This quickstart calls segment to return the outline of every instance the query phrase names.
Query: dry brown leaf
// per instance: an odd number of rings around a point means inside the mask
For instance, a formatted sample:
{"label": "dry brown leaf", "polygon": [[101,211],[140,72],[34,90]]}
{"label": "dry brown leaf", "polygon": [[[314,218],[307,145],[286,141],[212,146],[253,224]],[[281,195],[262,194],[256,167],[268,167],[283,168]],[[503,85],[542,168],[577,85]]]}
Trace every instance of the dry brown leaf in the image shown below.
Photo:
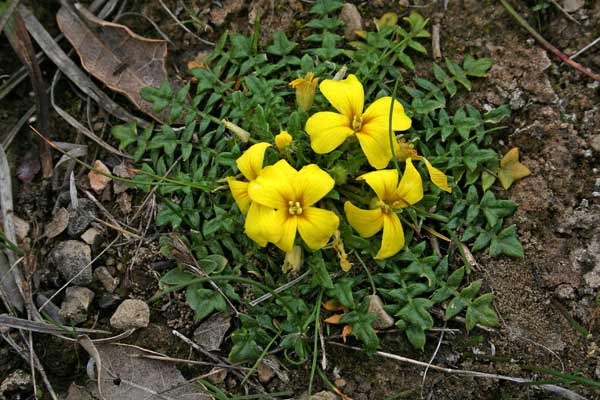
{"label": "dry brown leaf", "polygon": [[326,323],[331,324],[339,324],[341,319],[344,315],[345,314],[336,314],[324,319],[325,324]]}
{"label": "dry brown leaf", "polygon": [[96,193],[100,193],[104,190],[107,185],[111,180],[111,178],[103,174],[110,174],[110,171],[106,165],[99,160],[97,160],[91,165],[97,170],[91,170],[88,174],[89,181],[92,188]]}
{"label": "dry brown leaf", "polygon": [[346,338],[351,335],[353,330],[352,325],[345,325],[342,331],[342,338],[345,344],[346,341]]}
{"label": "dry brown leaf", "polygon": [[337,311],[344,310],[344,307],[335,299],[330,299],[322,303],[323,308],[328,311]]}
{"label": "dry brown leaf", "polygon": [[57,14],[57,21],[60,29],[79,55],[83,66],[86,70],[113,90],[123,93],[142,111],[162,123],[164,118],[152,111],[152,105],[141,98],[139,93],[143,87],[158,87],[168,78],[165,61],[167,53],[167,43],[163,40],[150,39],[137,35],[124,25],[108,22],[97,18],[81,5],[75,4],[78,12],[62,7]]}
{"label": "dry brown leaf", "polygon": [[68,225],[70,216],[68,210],[63,207],[56,212],[51,221],[47,224],[45,229],[44,236],[50,239],[55,237],[62,233],[66,229]]}

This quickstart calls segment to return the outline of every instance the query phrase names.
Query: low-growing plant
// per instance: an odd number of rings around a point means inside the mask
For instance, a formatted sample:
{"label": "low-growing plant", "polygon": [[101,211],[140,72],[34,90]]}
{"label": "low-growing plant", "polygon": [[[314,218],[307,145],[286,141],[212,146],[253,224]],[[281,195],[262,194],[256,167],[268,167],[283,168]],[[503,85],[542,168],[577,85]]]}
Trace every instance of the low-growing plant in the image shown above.
{"label": "low-growing plant", "polygon": [[[148,176],[170,178],[156,188],[162,204],[155,224],[178,233],[161,237],[163,253],[181,264],[161,278],[162,294],[174,290],[185,290],[187,302],[199,320],[235,306],[239,318],[232,333],[229,357],[233,362],[257,360],[268,348],[280,347],[288,363],[301,364],[312,358],[314,375],[319,324],[326,323],[328,335],[339,324],[344,337],[355,336],[370,353],[378,348],[376,305],[380,303],[415,348],[424,349],[428,332],[438,319],[449,320],[464,313],[468,331],[478,325],[497,326],[492,294],[482,291],[483,282],[473,275],[466,252],[489,251],[490,256],[524,256],[514,225],[505,226],[504,219],[515,213],[516,203],[498,198],[492,188],[501,167],[499,155],[489,147],[511,111],[506,105],[483,112],[470,105],[455,106],[451,99],[462,90],[472,90],[474,79],[484,78],[493,61],[466,55],[461,63],[448,59],[416,74],[415,57],[426,55],[427,20],[415,12],[398,22],[391,14],[377,21],[377,31],[360,32],[361,39],[346,48],[338,31],[343,23],[333,15],[342,5],[336,0],[318,0],[309,11],[314,18],[302,27],[303,43],[295,43],[282,32],[274,33],[273,42],[262,49],[258,44],[258,31],[249,36],[224,34],[203,67],[191,70],[195,83],[175,90],[167,83],[159,88],[145,88],[141,96],[153,103],[156,113],[168,109],[170,123],[141,130],[132,124],[113,127],[113,136],[141,162],[138,188],[150,191]],[[182,128],[174,125],[184,119]]]}

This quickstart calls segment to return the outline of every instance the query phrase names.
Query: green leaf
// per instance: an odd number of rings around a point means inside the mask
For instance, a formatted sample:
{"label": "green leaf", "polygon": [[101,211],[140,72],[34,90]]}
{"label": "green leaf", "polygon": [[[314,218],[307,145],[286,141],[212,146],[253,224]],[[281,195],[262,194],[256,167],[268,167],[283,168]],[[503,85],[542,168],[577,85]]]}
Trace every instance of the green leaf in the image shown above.
{"label": "green leaf", "polygon": [[510,200],[497,200],[493,192],[487,191],[482,198],[480,203],[480,207],[487,220],[488,224],[491,226],[495,226],[501,218],[513,215],[518,205],[514,202]]}
{"label": "green leaf", "polygon": [[342,7],[343,3],[339,1],[335,0],[317,0],[311,8],[309,12],[315,14],[322,16],[325,16],[330,13]]}
{"label": "green leaf", "polygon": [[163,149],[166,155],[172,158],[174,155],[175,150],[177,146],[177,138],[172,128],[167,125],[163,125],[161,134],[158,134],[153,137],[148,146],[148,149]]}
{"label": "green leaf", "polygon": [[373,321],[376,319],[376,315],[366,312],[366,307],[363,303],[359,309],[345,314],[341,319],[340,322],[344,324],[352,324],[352,335],[363,342],[365,349],[368,353],[374,352],[379,346],[379,340],[372,326]]}
{"label": "green leaf", "polygon": [[160,280],[160,284],[171,285],[180,285],[185,284],[197,278],[195,275],[188,271],[183,270],[180,268],[175,268],[166,273]]}
{"label": "green leaf", "polygon": [[334,286],[328,271],[327,266],[325,262],[320,254],[317,254],[312,257],[309,263],[313,272],[312,277],[312,286],[321,286],[327,289],[331,289],[335,287]]}
{"label": "green leaf", "polygon": [[113,136],[120,141],[119,148],[120,150],[124,150],[128,146],[138,141],[136,122],[132,122],[132,123],[113,126],[111,130]]}
{"label": "green leaf", "polygon": [[213,313],[215,311],[227,311],[227,302],[221,294],[215,290],[209,289],[205,289],[199,284],[193,284],[195,285],[190,285],[186,291],[186,301],[196,313],[196,320],[201,320]]}
{"label": "green leaf", "polygon": [[472,143],[465,149],[463,162],[469,171],[475,171],[479,165],[488,161],[496,160],[498,157],[495,151],[487,149],[480,149],[476,144]]}
{"label": "green leaf", "polygon": [[404,306],[399,312],[395,314],[398,317],[409,323],[422,329],[428,329],[433,327],[433,319],[428,310],[433,306],[433,302],[431,300],[423,298],[414,298],[409,300],[409,303]]}
{"label": "green leaf", "polygon": [[231,335],[233,346],[228,357],[232,363],[240,363],[246,361],[252,361],[258,359],[262,352],[256,341],[256,335],[251,330],[242,328]]}
{"label": "green leaf", "polygon": [[199,265],[201,266],[203,271],[207,274],[217,274],[223,271],[223,269],[227,266],[228,262],[227,258],[221,255],[213,254],[214,255],[209,255],[198,260]]}
{"label": "green leaf", "polygon": [[489,58],[484,58],[474,59],[471,55],[467,54],[464,59],[463,66],[464,70],[467,75],[478,77],[485,77],[487,72],[493,64],[493,60]]}
{"label": "green leaf", "polygon": [[268,53],[283,57],[289,54],[297,47],[297,43],[289,40],[286,36],[284,32],[277,31],[273,35],[273,44],[267,47],[267,51]]}
{"label": "green leaf", "polygon": [[353,278],[345,277],[335,282],[333,289],[328,290],[328,295],[338,300],[341,305],[348,308],[354,308],[355,306],[352,289],[356,281]]}
{"label": "green leaf", "polygon": [[451,74],[453,75],[454,79],[462,85],[468,90],[470,91],[472,86],[464,71],[459,65],[447,58],[445,60],[446,66]]}
{"label": "green leaf", "polygon": [[498,256],[502,254],[512,257],[524,257],[524,253],[523,248],[516,234],[516,225],[512,225],[499,232],[497,236],[496,236],[491,239],[490,250],[490,255],[494,257]]}
{"label": "green leaf", "polygon": [[426,340],[425,330],[419,326],[410,325],[406,328],[405,333],[410,343],[416,348],[423,351]]}
{"label": "green leaf", "polygon": [[493,300],[493,293],[487,293],[475,299],[467,308],[466,317],[466,324],[467,330],[471,330],[478,324],[490,327],[494,327],[499,325],[499,320],[497,315],[491,304]]}

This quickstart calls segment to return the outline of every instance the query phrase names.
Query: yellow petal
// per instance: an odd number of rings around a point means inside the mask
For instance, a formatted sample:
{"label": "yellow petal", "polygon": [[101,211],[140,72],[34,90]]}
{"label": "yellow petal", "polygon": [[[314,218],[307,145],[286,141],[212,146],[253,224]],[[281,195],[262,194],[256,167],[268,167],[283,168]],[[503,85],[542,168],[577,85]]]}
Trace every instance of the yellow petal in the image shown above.
{"label": "yellow petal", "polygon": [[260,176],[255,180],[249,183],[248,192],[251,200],[272,208],[287,210],[289,201],[295,201],[295,192],[292,183],[297,173],[297,171],[284,160],[281,160],[270,166],[264,168]]}
{"label": "yellow petal", "polygon": [[[389,114],[392,98],[388,96],[387,97],[379,98],[367,108],[362,117],[362,123],[363,123],[361,131],[368,133],[375,131],[383,131],[387,133],[389,132]],[[407,130],[411,127],[412,121],[405,113],[402,104],[397,100],[395,100],[392,118],[392,131],[403,131]]]}
{"label": "yellow petal", "polygon": [[300,202],[303,208],[309,207],[317,202],[333,189],[335,182],[333,178],[328,173],[324,171],[315,164],[311,164],[303,167],[296,175],[293,183],[296,195],[296,200]]}
{"label": "yellow petal", "polygon": [[337,111],[345,116],[352,122],[353,117],[362,115],[364,103],[364,90],[362,85],[355,75],[351,74],[346,79],[338,81],[332,80],[324,80],[320,85],[320,91]]}
{"label": "yellow petal", "polygon": [[296,236],[298,217],[294,216],[290,216],[287,209],[286,209],[276,211],[276,223],[282,227],[282,233],[281,237],[279,241],[275,242],[275,245],[285,252],[290,252],[294,245],[294,241]]}
{"label": "yellow petal", "polygon": [[344,205],[344,210],[349,223],[363,238],[368,238],[374,235],[382,229],[383,223],[383,214],[380,208],[369,210],[364,210],[357,207],[347,201]]}
{"label": "yellow petal", "polygon": [[265,142],[261,142],[253,145],[244,152],[236,161],[239,171],[250,181],[256,179],[261,173],[265,150],[272,145]]}
{"label": "yellow petal", "polygon": [[380,249],[374,259],[384,259],[392,256],[402,249],[405,240],[402,226],[398,216],[394,213],[387,214],[384,214],[383,227],[383,235]]}
{"label": "yellow petal", "polygon": [[398,183],[398,171],[395,169],[388,169],[386,170],[382,170],[370,172],[362,175],[357,178],[357,180],[364,180],[375,192],[380,200],[384,200],[391,199],[396,191]]}
{"label": "yellow petal", "polygon": [[339,225],[339,219],[336,214],[331,211],[313,207],[307,207],[298,218],[298,230],[303,240],[311,250],[316,250],[325,246]]}
{"label": "yellow petal", "polygon": [[412,163],[412,161],[409,157],[406,162],[405,170],[397,189],[395,195],[405,206],[408,204],[415,204],[423,198],[423,189],[421,176]]}
{"label": "yellow petal", "polygon": [[269,242],[277,242],[281,238],[282,232],[281,225],[277,223],[276,214],[275,210],[272,208],[263,206],[253,201],[249,208],[245,223],[245,234],[250,238],[263,247]]}
{"label": "yellow petal", "polygon": [[248,182],[244,182],[240,181],[231,178],[226,180],[228,184],[235,201],[243,215],[246,214],[250,206],[251,200],[248,194]]}
{"label": "yellow petal", "polygon": [[423,160],[429,173],[430,178],[433,184],[442,190],[451,193],[452,189],[448,185],[448,181],[447,177],[443,172],[436,168],[432,166],[430,162],[426,158],[422,157],[422,161]]}
{"label": "yellow petal", "polygon": [[370,165],[378,170],[386,167],[391,159],[392,155],[390,146],[387,138],[380,134],[376,137],[367,134],[357,133],[356,135],[359,141],[359,143]]}
{"label": "yellow petal", "polygon": [[305,129],[311,140],[311,146],[314,151],[319,154],[329,153],[341,145],[347,138],[353,134],[352,128],[350,126],[351,121],[344,115],[332,112],[318,112],[310,117],[306,122]]}
{"label": "yellow petal", "polygon": [[274,138],[276,146],[280,151],[282,150],[293,141],[293,139],[291,135],[286,131],[282,131],[277,135]]}
{"label": "yellow petal", "polygon": [[510,150],[502,159],[500,163],[500,167],[498,173],[498,177],[502,185],[505,190],[511,186],[513,182],[523,178],[531,174],[530,170],[526,166],[519,162],[519,149],[516,147]]}

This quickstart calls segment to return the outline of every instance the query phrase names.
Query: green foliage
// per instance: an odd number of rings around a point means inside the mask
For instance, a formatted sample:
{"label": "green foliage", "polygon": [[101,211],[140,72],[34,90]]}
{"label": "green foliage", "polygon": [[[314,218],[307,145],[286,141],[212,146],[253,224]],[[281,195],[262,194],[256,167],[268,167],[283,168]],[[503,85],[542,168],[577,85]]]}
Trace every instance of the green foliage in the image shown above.
{"label": "green foliage", "polygon": [[[232,345],[229,357],[233,362],[255,361],[272,339],[284,352],[286,361],[299,365],[310,359],[320,295],[343,308],[340,323],[352,326],[352,334],[372,353],[380,343],[372,324],[376,317],[367,310],[372,283],[385,302],[385,308],[413,346],[424,350],[428,331],[436,325],[435,310],[446,310],[445,320],[464,313],[468,331],[478,324],[490,326],[498,325],[490,293],[479,294],[483,282],[471,278],[469,269],[441,243],[442,257],[421,237],[432,229],[442,235],[456,236],[474,251],[489,251],[490,256],[524,257],[514,224],[506,228],[503,221],[515,212],[517,204],[497,197],[492,188],[500,157],[490,146],[501,122],[510,116],[510,107],[502,106],[483,112],[469,104],[457,105],[453,99],[473,87],[492,67],[492,60],[466,55],[461,62],[449,59],[415,75],[415,58],[426,57],[429,34],[425,17],[413,12],[396,25],[365,33],[360,41],[343,44],[342,22],[334,15],[343,3],[332,0],[317,0],[310,9],[310,20],[302,26],[303,42],[296,42],[281,32],[273,34],[273,42],[260,49],[256,35],[223,35],[203,67],[190,71],[198,84],[174,90],[166,82],[159,88],[145,88],[142,95],[169,123],[139,131],[135,125],[116,126],[112,132],[122,148],[132,151],[143,173],[138,175],[139,189],[149,192],[148,176],[166,180],[155,190],[162,202],[154,223],[164,230],[178,230],[201,272],[214,279],[219,291],[187,270],[170,240],[160,240],[164,253],[181,264],[161,278],[162,290],[185,289],[187,303],[195,310],[197,320],[230,308],[225,297],[243,311],[231,336]],[[402,211],[406,245],[398,255],[382,261],[372,260],[379,247],[378,241],[359,237],[344,220],[340,226],[341,238],[353,262],[355,253],[366,259],[369,275],[357,268],[342,274],[337,254],[329,248],[307,254],[301,272],[311,276],[258,304],[249,304],[247,299],[255,299],[293,279],[282,271],[283,254],[271,246],[262,249],[244,234],[244,217],[233,201],[224,178],[240,175],[235,161],[247,147],[220,123],[224,119],[248,131],[252,141],[270,142],[283,129],[294,138],[288,151],[277,154],[274,147],[267,150],[265,165],[284,157],[296,168],[314,161],[334,176],[338,185],[322,202],[336,208],[334,200],[349,199],[366,208],[371,200],[355,177],[364,172],[365,158],[356,144],[349,141],[329,154],[315,156],[303,127],[310,113],[298,109],[289,82],[311,71],[322,80],[331,78],[344,65],[364,84],[366,103],[392,92],[389,81],[401,80],[400,89],[395,93],[412,119],[412,128],[401,137],[448,176],[452,194],[443,192],[428,181],[424,163],[415,164],[424,178],[427,196],[416,206]],[[327,110],[325,98],[318,93],[314,100],[313,110]]]}

